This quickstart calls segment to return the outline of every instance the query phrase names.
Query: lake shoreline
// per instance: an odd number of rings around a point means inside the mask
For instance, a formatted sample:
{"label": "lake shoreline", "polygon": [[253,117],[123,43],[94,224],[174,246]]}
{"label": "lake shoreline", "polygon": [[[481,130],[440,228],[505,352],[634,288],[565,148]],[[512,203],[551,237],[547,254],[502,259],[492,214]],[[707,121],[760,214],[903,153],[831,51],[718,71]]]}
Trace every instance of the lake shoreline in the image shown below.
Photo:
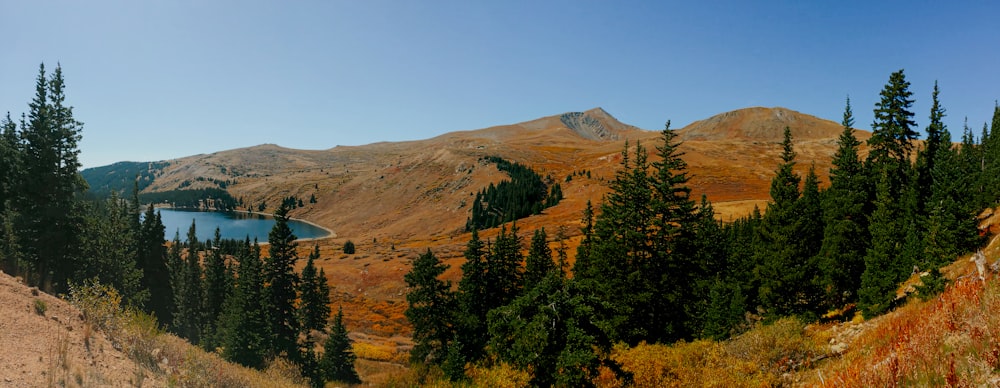
{"label": "lake shoreline", "polygon": [[[273,218],[275,214],[256,211],[244,210],[231,210],[225,211],[206,209],[187,207],[177,207],[166,204],[153,204],[154,209],[162,209],[199,212],[227,212],[265,216]],[[294,242],[309,242],[338,237],[336,232],[331,229],[312,221],[298,218],[289,217],[289,221],[294,221],[309,225],[325,232],[325,235],[317,237],[297,238]],[[258,241],[258,245],[268,245],[268,241]],[[149,207],[146,204],[144,208]]]}

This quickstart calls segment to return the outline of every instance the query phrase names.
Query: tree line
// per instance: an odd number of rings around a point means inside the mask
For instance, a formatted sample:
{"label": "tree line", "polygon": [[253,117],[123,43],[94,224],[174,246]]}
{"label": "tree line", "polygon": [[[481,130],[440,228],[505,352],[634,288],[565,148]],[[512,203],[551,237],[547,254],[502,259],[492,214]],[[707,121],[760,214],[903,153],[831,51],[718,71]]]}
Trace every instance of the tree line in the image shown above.
{"label": "tree line", "polygon": [[[547,185],[540,175],[529,167],[516,162],[512,162],[496,156],[485,157],[486,162],[495,163],[499,171],[505,172],[511,179],[503,180],[498,185],[490,184],[487,188],[480,190],[476,195],[471,210],[471,215],[466,224],[466,230],[470,231],[474,229],[488,229],[535,214],[539,214],[546,208],[557,205],[563,196],[561,188],[558,182]],[[550,176],[547,181],[552,181]]]}
{"label": "tree line", "polygon": [[441,368],[451,379],[462,380],[470,363],[503,361],[529,372],[534,385],[589,386],[602,366],[615,373],[622,373],[610,356],[613,344],[665,343],[700,338],[722,339],[747,329],[753,323],[793,315],[812,322],[828,311],[855,309],[869,319],[896,306],[896,288],[915,271],[927,271],[917,295],[926,299],[945,287],[939,268],[985,242],[976,225],[979,212],[1000,200],[1000,107],[996,107],[991,125],[985,123],[978,143],[966,124],[961,145],[954,144],[942,119],[946,115],[935,84],[925,141],[918,143],[909,85],[902,70],[891,74],[876,105],[868,156],[862,156],[848,99],[829,176],[830,186],[822,190],[816,168],[809,167],[804,178],[795,170],[796,158],[790,127],[784,130],[781,159],[770,187],[771,199],[766,208],[729,223],[717,222],[709,200],[693,200],[679,141],[667,123],[655,148],[656,162],[642,144],[626,144],[619,167],[598,210],[588,203],[583,215],[582,239],[569,277],[565,263],[565,248],[549,250],[544,230],[537,231],[525,248],[515,225],[484,244],[473,227],[457,289],[440,277],[447,268],[429,250],[416,261],[405,279],[409,288],[407,316],[414,328],[413,362]]}
{"label": "tree line", "polygon": [[0,123],[0,261],[3,271],[23,278],[28,283],[54,294],[67,293],[71,285],[92,281],[111,286],[127,297],[121,302],[153,315],[163,327],[231,361],[258,368],[279,357],[295,363],[315,387],[331,380],[352,383],[360,382],[352,364],[355,358],[340,311],[330,320],[329,286],[324,271],[316,268],[315,261],[320,259],[318,246],[313,249],[301,274],[293,271],[298,260],[296,238],[287,224],[288,205],[284,203],[275,214],[276,222],[268,238],[268,254],[264,257],[257,242],[221,240],[218,229],[212,242],[198,242],[193,222],[183,243],[178,233],[170,244],[165,244],[163,220],[151,205],[140,218],[139,178],[135,181],[130,199],[111,191],[109,198],[95,199],[86,195],[87,185],[79,172],[78,147],[83,124],[74,119],[72,107],[65,104],[65,83],[60,66],[49,75],[42,64],[37,78],[35,94],[28,111],[15,123],[8,114]]}

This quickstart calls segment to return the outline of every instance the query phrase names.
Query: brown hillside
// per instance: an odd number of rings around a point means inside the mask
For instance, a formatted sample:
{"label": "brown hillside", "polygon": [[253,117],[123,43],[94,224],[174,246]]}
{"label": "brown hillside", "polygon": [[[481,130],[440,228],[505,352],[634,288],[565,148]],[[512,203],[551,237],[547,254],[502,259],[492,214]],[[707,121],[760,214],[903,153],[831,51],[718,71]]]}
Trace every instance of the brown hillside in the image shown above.
{"label": "brown hillside", "polygon": [[87,327],[80,311],[65,301],[26,286],[0,271],[0,350],[0,386],[18,387],[61,386],[77,387],[84,386],[133,386],[146,383],[150,386],[164,386],[166,380],[145,370],[114,347],[105,334]]}
{"label": "brown hillside", "polygon": [[[460,275],[461,253],[468,236],[463,230],[475,192],[507,177],[480,158],[495,155],[529,165],[562,185],[565,200],[541,214],[517,222],[524,236],[543,226],[551,236],[562,226],[570,237],[569,250],[571,257],[579,240],[579,218],[588,199],[598,206],[619,164],[624,143],[641,143],[653,152],[660,132],[642,130],[622,123],[600,108],[588,111],[551,116],[523,123],[447,134],[426,140],[307,151],[264,145],[172,160],[147,191],[171,190],[186,184],[192,187],[210,187],[212,180],[229,182],[228,191],[252,207],[264,200],[272,211],[282,197],[301,197],[307,206],[294,210],[291,216],[311,221],[333,230],[336,236],[319,241],[324,259],[319,262],[336,288],[334,304],[344,306],[348,325],[366,335],[390,337],[409,333],[401,314],[405,307],[403,277],[415,257],[429,247],[452,267],[445,275],[456,281]],[[680,131],[695,197],[707,195],[724,221],[748,214],[754,206],[765,207],[770,181],[779,162],[781,133],[786,125],[792,127],[798,159],[797,171],[804,174],[811,164],[825,180],[841,125],[782,108],[752,108],[732,112],[692,124]],[[347,238],[357,243],[356,255],[343,255],[338,249]],[[496,230],[482,232],[483,238],[492,238]],[[315,205],[305,201],[313,194],[319,200]],[[869,134],[859,131],[858,136],[865,140]],[[405,344],[393,350],[403,351]]]}

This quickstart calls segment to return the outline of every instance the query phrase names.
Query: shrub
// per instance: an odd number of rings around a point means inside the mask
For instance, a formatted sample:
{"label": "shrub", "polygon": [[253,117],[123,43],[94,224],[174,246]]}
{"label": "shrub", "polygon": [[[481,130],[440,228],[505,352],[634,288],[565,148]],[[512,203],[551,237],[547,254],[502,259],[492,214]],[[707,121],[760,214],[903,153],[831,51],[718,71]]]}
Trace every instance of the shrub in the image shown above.
{"label": "shrub", "polygon": [[346,254],[355,254],[355,245],[351,240],[347,240],[344,244],[343,248],[343,252]]}
{"label": "shrub", "polygon": [[39,299],[35,299],[34,302],[34,309],[35,313],[39,315],[44,316],[47,310],[47,305],[43,300]]}

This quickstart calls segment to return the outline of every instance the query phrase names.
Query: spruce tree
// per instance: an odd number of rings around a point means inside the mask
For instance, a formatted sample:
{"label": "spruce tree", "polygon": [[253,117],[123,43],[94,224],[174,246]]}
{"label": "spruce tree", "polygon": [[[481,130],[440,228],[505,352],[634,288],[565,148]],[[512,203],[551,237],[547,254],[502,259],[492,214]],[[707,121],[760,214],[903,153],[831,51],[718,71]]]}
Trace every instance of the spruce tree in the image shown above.
{"label": "spruce tree", "polygon": [[299,321],[296,312],[297,291],[299,280],[298,275],[294,272],[294,267],[298,259],[296,251],[296,238],[288,224],[288,204],[282,203],[274,214],[275,223],[268,235],[268,257],[264,260],[265,294],[269,310],[267,315],[272,337],[272,350],[275,357],[283,354],[294,362],[299,361],[298,340],[300,329]]}
{"label": "spruce tree", "polygon": [[403,277],[409,289],[406,298],[409,306],[404,314],[413,327],[413,339],[415,344],[411,351],[411,360],[422,363],[424,362],[441,363],[446,357],[450,340],[454,339],[454,329],[450,321],[455,309],[455,298],[451,291],[451,282],[438,279],[449,266],[443,264],[429,249],[414,261],[411,271]]}
{"label": "spruce tree", "polygon": [[330,332],[323,346],[324,352],[320,361],[320,368],[324,379],[328,381],[335,381],[348,384],[360,384],[361,381],[355,369],[354,364],[356,357],[352,350],[351,343],[347,330],[343,322],[343,312],[341,307],[335,317],[330,327]]}
{"label": "spruce tree", "polygon": [[300,296],[300,302],[299,313],[303,332],[308,333],[313,330],[320,331],[324,329],[330,316],[329,297],[329,289],[323,286],[328,282],[324,273],[318,273],[314,263],[320,256],[318,243],[308,257],[307,263],[301,273],[301,279],[299,292]]}
{"label": "spruce tree", "polygon": [[865,269],[862,275],[860,288],[858,292],[859,298],[858,306],[866,318],[871,318],[887,311],[894,299],[895,293],[899,278],[895,261],[905,239],[905,233],[902,226],[897,221],[898,211],[895,198],[890,194],[890,184],[889,171],[884,167],[877,183],[875,210],[869,219],[869,230],[871,237],[871,244],[865,256]]}
{"label": "spruce tree", "polygon": [[552,258],[552,253],[547,241],[547,235],[543,227],[534,232],[530,245],[529,253],[525,261],[524,284],[524,289],[529,290],[538,284],[551,271],[555,269],[555,264]]}
{"label": "spruce tree", "polygon": [[65,84],[60,67],[47,79],[43,63],[39,68],[34,99],[29,104],[29,112],[22,124],[21,136],[23,147],[21,163],[24,174],[17,188],[18,196],[17,206],[19,210],[19,240],[25,259],[32,267],[33,276],[28,278],[49,291],[65,292],[75,267],[80,243],[77,238],[82,235],[82,210],[75,198],[88,188],[79,173],[78,149],[77,144],[81,138],[82,123],[74,119],[71,107],[65,105]]}
{"label": "spruce tree", "polygon": [[859,157],[858,150],[860,143],[855,136],[853,126],[854,122],[849,99],[848,98],[842,122],[843,130],[838,139],[837,146],[829,173],[830,185],[822,197],[822,203],[824,226],[822,244],[818,254],[822,280],[821,285],[825,292],[825,307],[834,308],[856,300],[861,277],[865,267],[863,261],[870,239],[867,226],[867,216],[865,210],[868,196],[863,166]]}
{"label": "spruce tree", "polygon": [[487,337],[486,317],[491,305],[487,298],[486,257],[487,253],[485,245],[479,238],[477,229],[473,228],[470,239],[464,252],[465,263],[461,266],[462,276],[458,285],[456,323],[456,342],[450,352],[458,352],[460,355],[452,355],[451,360],[474,361],[483,358]]}
{"label": "spruce tree", "polygon": [[572,282],[561,277],[558,271],[550,271],[536,287],[527,291],[508,305],[492,310],[489,315],[490,348],[499,359],[531,373],[531,386],[589,386],[609,357],[612,343],[605,331],[595,323],[593,317],[605,308],[600,301],[579,288]]}
{"label": "spruce tree", "polygon": [[223,311],[224,304],[232,289],[232,279],[228,277],[225,259],[221,247],[221,230],[217,227],[215,231],[212,249],[206,255],[204,269],[204,293],[205,299],[203,307],[205,319],[203,348],[210,351],[221,345],[221,339],[217,335],[217,322]]}
{"label": "spruce tree", "polygon": [[175,302],[177,306],[177,312],[174,317],[174,325],[177,329],[179,335],[187,339],[193,344],[200,344],[204,319],[203,312],[203,305],[202,268],[200,263],[199,244],[196,232],[196,225],[193,219],[187,235],[187,256],[182,260],[179,286],[177,292],[179,298]]}
{"label": "spruce tree", "polygon": [[795,159],[790,129],[786,126],[784,134],[782,161],[772,182],[770,191],[772,200],[769,204],[758,232],[759,243],[756,258],[757,265],[756,272],[760,279],[759,297],[768,314],[773,317],[794,314],[808,313],[815,307],[812,303],[813,294],[811,277],[819,270],[813,266],[812,257],[804,248],[811,244],[815,245],[817,241],[801,241],[803,229],[799,185],[801,177],[793,171]]}
{"label": "spruce tree", "polygon": [[523,285],[523,269],[521,263],[525,260],[521,251],[521,242],[516,225],[512,225],[509,233],[503,225],[486,258],[485,266],[486,270],[485,280],[488,305],[488,310],[494,308],[508,304],[521,293]]}
{"label": "spruce tree", "polygon": [[236,284],[233,296],[227,299],[220,325],[223,331],[223,356],[228,360],[248,367],[259,368],[263,366],[270,349],[270,327],[267,317],[269,309],[265,295],[265,282],[263,274],[263,265],[260,258],[260,247],[256,242],[251,246],[248,238],[238,253],[238,262]]}
{"label": "spruce tree", "polygon": [[149,290],[150,298],[146,309],[155,316],[161,322],[168,324],[173,322],[173,288],[171,281],[170,269],[167,264],[167,250],[165,244],[165,228],[159,213],[155,211],[153,204],[149,204],[143,218],[138,235],[138,266],[142,272],[142,286]]}

